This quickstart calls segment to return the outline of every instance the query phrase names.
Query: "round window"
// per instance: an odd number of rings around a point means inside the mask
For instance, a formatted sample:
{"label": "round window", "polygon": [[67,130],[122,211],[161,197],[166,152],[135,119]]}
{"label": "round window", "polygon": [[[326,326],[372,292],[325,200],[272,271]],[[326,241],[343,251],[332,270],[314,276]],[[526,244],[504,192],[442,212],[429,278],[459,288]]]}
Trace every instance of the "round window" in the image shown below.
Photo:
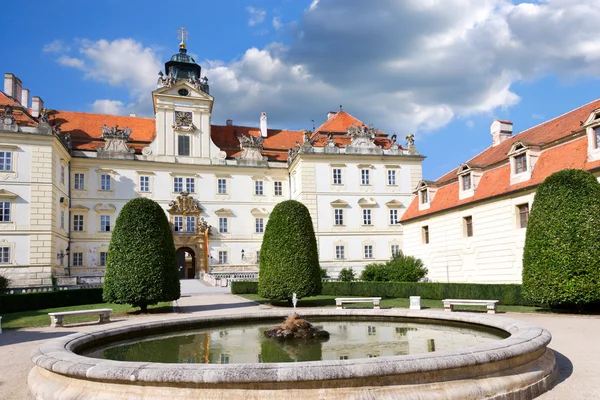
{"label": "round window", "polygon": [[183,88],[178,91],[179,96],[180,95],[182,96],[186,96],[190,93],[189,92],[187,89]]}

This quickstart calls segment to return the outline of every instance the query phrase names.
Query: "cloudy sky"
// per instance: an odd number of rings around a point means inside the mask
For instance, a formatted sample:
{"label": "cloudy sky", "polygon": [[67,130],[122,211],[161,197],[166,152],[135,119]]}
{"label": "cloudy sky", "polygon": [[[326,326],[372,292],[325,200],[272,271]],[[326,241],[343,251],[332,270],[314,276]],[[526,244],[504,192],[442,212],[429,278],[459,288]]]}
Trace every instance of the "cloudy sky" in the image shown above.
{"label": "cloudy sky", "polygon": [[260,111],[267,111],[270,128],[310,129],[324,122],[327,111],[343,109],[368,124],[402,137],[415,132],[417,149],[428,157],[424,164],[424,178],[435,179],[486,148],[491,142],[489,127],[494,118],[511,120],[517,133],[600,97],[600,35],[596,34],[600,11],[596,0],[543,0],[522,2],[505,0],[232,0],[168,3],[148,0],[81,2],[61,0],[50,2],[34,1],[18,4],[0,15],[0,40],[3,51],[0,63],[3,72],[14,72],[33,93],[42,97],[48,108],[152,116],[151,91],[155,88],[157,73],[178,48],[177,29],[183,25],[189,31],[188,48],[207,76],[215,99],[213,124],[222,124],[230,118],[238,125],[258,125]]}

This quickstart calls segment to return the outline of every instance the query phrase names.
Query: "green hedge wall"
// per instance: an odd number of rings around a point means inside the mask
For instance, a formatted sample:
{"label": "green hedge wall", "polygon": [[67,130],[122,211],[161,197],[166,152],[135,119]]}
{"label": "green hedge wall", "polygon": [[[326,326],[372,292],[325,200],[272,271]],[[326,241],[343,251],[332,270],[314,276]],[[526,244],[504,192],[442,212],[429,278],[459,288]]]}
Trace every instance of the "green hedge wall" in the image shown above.
{"label": "green hedge wall", "polygon": [[16,312],[80,305],[103,303],[102,294],[102,287],[98,288],[81,289],[44,292],[40,292],[13,294],[6,294],[0,295],[0,315]]}
{"label": "green hedge wall", "polygon": [[[341,296],[352,296],[400,298],[407,298],[411,296],[420,296],[424,299],[441,300],[448,298],[459,299],[484,299],[499,300],[502,305],[529,305],[530,303],[523,297],[520,284],[483,284],[461,283],[425,283],[419,282],[415,283],[395,282],[324,282],[322,288],[322,295]],[[231,286],[233,294],[257,294],[257,282],[234,281]]]}

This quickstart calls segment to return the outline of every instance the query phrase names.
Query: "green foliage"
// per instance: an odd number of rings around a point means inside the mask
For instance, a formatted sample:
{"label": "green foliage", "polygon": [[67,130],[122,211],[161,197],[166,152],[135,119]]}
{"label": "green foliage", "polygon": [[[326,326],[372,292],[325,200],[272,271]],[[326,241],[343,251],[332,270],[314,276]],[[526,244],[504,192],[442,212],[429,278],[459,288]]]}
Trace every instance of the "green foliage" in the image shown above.
{"label": "green foliage", "polygon": [[[323,282],[322,287],[322,295],[335,296],[353,296],[399,298],[407,298],[411,296],[421,296],[422,299],[441,300],[449,298],[470,299],[499,300],[501,305],[531,305],[522,295],[522,286],[518,284],[489,284],[416,282],[412,283],[400,282]],[[239,282],[232,282],[231,288],[233,294],[258,294],[258,282]]]}
{"label": "green foliage", "polygon": [[129,304],[141,308],[144,312],[148,306],[158,302],[175,300],[180,297],[180,287],[175,248],[172,233],[166,215],[158,203],[146,198],[136,198],[129,201],[119,213],[112,236],[108,252],[105,276],[103,297],[105,301],[120,304]]}
{"label": "green foliage", "polygon": [[351,282],[357,279],[356,278],[354,271],[351,267],[346,267],[348,268],[343,268],[340,272],[338,276],[339,281],[344,282]]}
{"label": "green foliage", "polygon": [[10,283],[10,280],[7,278],[1,275],[0,276],[0,294],[5,293],[7,290]]}
{"label": "green foliage", "polygon": [[594,176],[587,171],[567,169],[550,175],[537,189],[529,219],[523,256],[523,294],[532,302],[553,307],[574,306],[580,309],[586,305],[600,301],[600,185]]}
{"label": "green foliage", "polygon": [[300,298],[319,294],[321,290],[321,273],[319,263],[317,245],[312,222],[308,209],[303,204],[293,200],[287,200],[276,205],[272,212],[266,227],[260,254],[258,293],[265,298],[279,300],[290,300],[294,292]]}
{"label": "green foliage", "polygon": [[84,289],[66,290],[46,292],[38,292],[0,295],[0,314],[5,314],[18,312],[61,307],[102,303],[102,288],[93,288],[89,289]]}
{"label": "green foliage", "polygon": [[322,279],[325,278],[329,278],[327,270],[324,268],[320,267],[320,275]]}
{"label": "green foliage", "polygon": [[428,271],[421,260],[412,256],[407,256],[401,251],[394,253],[391,260],[385,263],[374,263],[366,266],[361,275],[361,279],[364,281],[387,282],[417,282],[421,279],[426,276]]}

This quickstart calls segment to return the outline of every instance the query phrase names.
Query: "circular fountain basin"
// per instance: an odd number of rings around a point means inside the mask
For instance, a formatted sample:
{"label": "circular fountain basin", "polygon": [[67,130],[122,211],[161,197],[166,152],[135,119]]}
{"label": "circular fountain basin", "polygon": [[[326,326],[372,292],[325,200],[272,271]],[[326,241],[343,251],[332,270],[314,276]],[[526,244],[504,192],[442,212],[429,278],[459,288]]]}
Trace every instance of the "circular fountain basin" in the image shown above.
{"label": "circular fountain basin", "polygon": [[299,395],[304,399],[394,398],[445,399],[530,399],[550,389],[557,376],[555,357],[547,347],[551,339],[550,332],[523,322],[500,317],[475,314],[401,310],[344,310],[324,309],[302,311],[302,317],[311,318],[395,320],[402,318],[415,323],[446,321],[450,324],[466,323],[503,331],[510,335],[506,338],[463,348],[405,355],[342,360],[233,364],[174,364],[143,361],[116,361],[82,356],[82,352],[135,337],[141,339],[159,333],[184,331],[205,326],[218,327],[237,323],[246,324],[265,319],[284,319],[289,313],[288,309],[240,315],[200,317],[162,321],[71,335],[42,344],[31,356],[35,366],[30,373],[28,383],[31,396],[36,399],[161,399],[169,398],[236,399],[296,399]]}

